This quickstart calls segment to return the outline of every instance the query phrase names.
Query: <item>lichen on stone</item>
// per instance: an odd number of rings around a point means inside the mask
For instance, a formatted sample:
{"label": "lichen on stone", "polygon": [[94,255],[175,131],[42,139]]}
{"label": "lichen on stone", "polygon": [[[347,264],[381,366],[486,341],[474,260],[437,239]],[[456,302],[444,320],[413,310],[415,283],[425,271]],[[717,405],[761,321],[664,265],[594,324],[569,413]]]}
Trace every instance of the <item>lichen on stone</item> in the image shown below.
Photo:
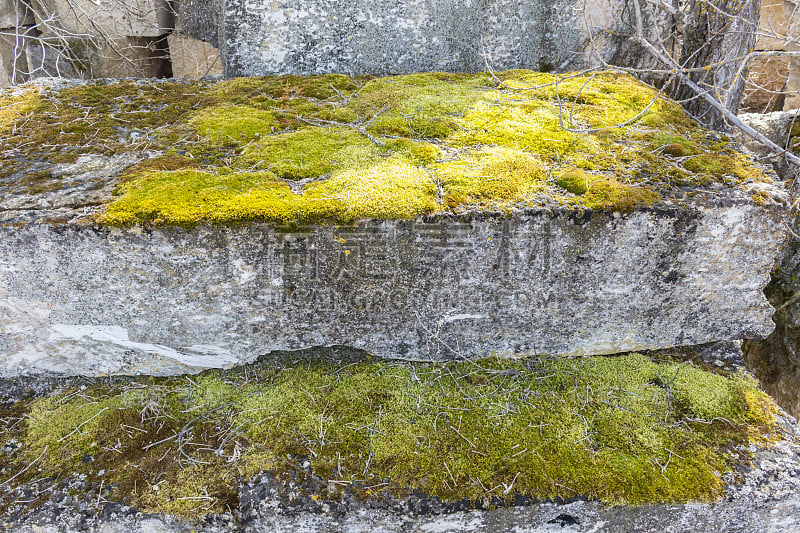
{"label": "lichen on stone", "polygon": [[[214,83],[164,83],[102,82],[37,93],[34,105],[21,96],[4,97],[5,109],[31,109],[22,128],[17,111],[4,113],[3,123],[21,130],[0,141],[3,148],[15,147],[18,156],[1,164],[0,179],[6,176],[5,191],[29,193],[69,185],[43,174],[45,163],[70,162],[82,154],[142,150],[167,163],[162,170],[156,165],[138,165],[123,173],[117,196],[95,220],[104,224],[158,223],[187,225],[262,220],[280,223],[354,220],[358,217],[409,217],[474,206],[500,208],[554,201],[579,209],[624,210],[656,204],[673,187],[704,187],[713,181],[734,187],[746,181],[767,179],[760,170],[729,146],[726,138],[697,128],[678,105],[663,98],[654,89],[626,75],[609,72],[563,76],[518,70],[495,74],[424,73],[373,79],[339,75],[242,78]],[[565,172],[586,172],[588,190],[578,193],[562,185]]]}

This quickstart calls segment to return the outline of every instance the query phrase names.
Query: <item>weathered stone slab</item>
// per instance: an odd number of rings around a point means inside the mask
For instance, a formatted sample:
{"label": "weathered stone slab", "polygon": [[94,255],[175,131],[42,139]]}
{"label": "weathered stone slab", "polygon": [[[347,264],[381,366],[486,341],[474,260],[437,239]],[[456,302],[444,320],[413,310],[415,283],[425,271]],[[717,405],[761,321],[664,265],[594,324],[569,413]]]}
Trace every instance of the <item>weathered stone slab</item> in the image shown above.
{"label": "weathered stone slab", "polygon": [[168,71],[169,59],[167,49],[162,46],[164,38],[137,37],[122,37],[107,41],[99,41],[97,48],[87,47],[87,57],[91,77],[101,78],[106,77],[164,77]]}
{"label": "weathered stone slab", "polygon": [[[488,65],[496,69],[529,68],[543,70],[580,68],[588,64],[600,66],[599,56],[609,60],[631,48],[630,42],[612,37],[629,19],[621,3],[602,0],[506,0],[491,2],[475,0],[380,0],[345,2],[334,0],[312,0],[265,2],[247,2],[236,0],[216,2],[196,0],[204,9],[180,9],[179,23],[191,35],[206,40],[218,37],[227,76],[278,74],[313,74],[334,72],[352,74],[394,74],[426,71],[473,72],[484,71]],[[216,34],[198,20],[219,21],[220,33]],[[638,67],[647,57],[639,52],[630,57]]]}
{"label": "weathered stone slab", "polygon": [[407,221],[367,221],[351,226],[322,225],[284,233],[262,223],[240,227],[102,229],[84,226],[33,225],[0,227],[0,375],[56,373],[172,373],[249,361],[269,351],[344,344],[387,357],[434,360],[516,353],[603,354],[762,336],[772,331],[771,308],[761,294],[782,238],[785,208],[756,206],[740,189],[723,189],[623,214],[530,209],[509,215],[446,215]]}
{"label": "weathered stone slab", "polygon": [[790,70],[800,66],[796,60],[785,56],[758,56],[751,61],[749,66],[748,83],[745,89],[745,94],[742,105],[747,109],[757,113],[779,111],[784,108],[786,85]]}
{"label": "weathered stone slab", "polygon": [[177,78],[196,79],[206,76],[221,76],[223,72],[219,50],[208,43],[187,36],[178,32],[173,32],[168,37],[170,59],[173,77]]}
{"label": "weathered stone slab", "polygon": [[797,48],[797,38],[800,34],[800,23],[796,18],[798,7],[796,0],[764,0],[761,7],[759,25],[759,33],[756,45],[756,50],[788,50]]}
{"label": "weathered stone slab", "polygon": [[0,34],[0,86],[7,86],[22,83],[27,80],[28,68],[23,35]]}
{"label": "weathered stone slab", "polygon": [[[776,111],[771,113],[743,113],[739,114],[740,119],[779,146],[789,146],[789,136],[790,130],[797,120],[797,112]],[[785,181],[793,179],[797,173],[799,169],[789,163],[784,157],[775,155],[771,150],[745,134],[738,132],[734,134],[741,145],[756,156],[763,162],[771,164],[779,177]]]}
{"label": "weathered stone slab", "polygon": [[[651,101],[656,91],[628,77],[607,73],[561,81],[558,95],[587,94],[574,111],[603,134],[564,132],[559,124],[551,75],[519,71],[495,74],[505,81],[499,89],[487,75],[428,74],[362,81],[344,77],[239,79],[219,82],[39,83],[11,91],[0,145],[0,285],[0,373],[174,373],[248,361],[275,350],[342,345],[389,357],[424,360],[509,354],[604,354],[764,336],[772,329],[771,310],[762,293],[783,236],[790,203],[785,190],[726,138],[696,128],[673,102]],[[609,128],[639,112],[632,101],[651,110],[634,128]],[[548,88],[532,95],[513,88],[543,84]]]}
{"label": "weathered stone slab", "polygon": [[96,36],[105,39],[113,39],[121,37],[156,37],[165,34],[173,25],[172,10],[166,0],[127,0],[123,2],[112,0],[89,1],[85,0],[42,0],[32,5],[40,29],[45,33],[58,33],[63,31],[72,37]]}
{"label": "weathered stone slab", "polygon": [[33,13],[27,5],[27,4],[19,0],[0,0],[0,29],[5,29],[14,28],[31,25],[35,23]]}

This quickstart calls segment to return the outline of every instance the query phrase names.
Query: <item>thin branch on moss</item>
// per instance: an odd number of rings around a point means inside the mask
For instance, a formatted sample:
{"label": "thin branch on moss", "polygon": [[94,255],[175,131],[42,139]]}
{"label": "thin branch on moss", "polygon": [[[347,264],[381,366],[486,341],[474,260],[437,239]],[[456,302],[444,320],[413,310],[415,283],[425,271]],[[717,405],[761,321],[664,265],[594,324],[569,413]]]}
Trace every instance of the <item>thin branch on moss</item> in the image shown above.
{"label": "thin branch on moss", "polygon": [[378,118],[384,113],[393,108],[391,107],[387,107],[380,110],[371,118],[365,122],[360,121],[355,123],[346,123],[335,121],[313,118],[308,118],[301,115],[297,115],[296,120],[318,127],[323,127],[326,125],[333,125],[352,129],[363,135],[375,144],[381,147],[384,147],[386,143],[378,139],[365,130]]}

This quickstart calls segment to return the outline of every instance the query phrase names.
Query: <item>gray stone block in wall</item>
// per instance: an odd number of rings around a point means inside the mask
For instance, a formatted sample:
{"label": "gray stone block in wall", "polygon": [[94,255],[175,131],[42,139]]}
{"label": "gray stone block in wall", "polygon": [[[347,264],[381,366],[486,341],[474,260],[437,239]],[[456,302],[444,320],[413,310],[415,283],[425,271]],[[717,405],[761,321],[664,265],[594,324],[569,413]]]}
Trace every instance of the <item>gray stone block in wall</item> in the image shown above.
{"label": "gray stone block in wall", "polygon": [[484,71],[488,65],[498,69],[521,67],[545,70],[566,59],[568,51],[579,48],[578,36],[575,31],[559,33],[556,29],[560,21],[575,28],[571,1],[529,0],[504,0],[489,2],[482,0],[359,0],[344,2],[337,0],[281,0],[274,2],[228,1],[224,3],[222,25],[227,75],[251,75],[284,73],[313,74],[329,72],[387,74],[427,71]]}
{"label": "gray stone block in wall", "polygon": [[167,0],[35,0],[31,5],[35,14],[37,25],[45,35],[56,34],[71,38],[83,38],[91,36],[112,40],[121,37],[158,37],[168,32],[172,27],[171,9]]}
{"label": "gray stone block in wall", "polygon": [[33,13],[29,8],[26,3],[20,0],[0,0],[0,31],[7,29],[11,29],[23,26],[33,25],[35,22]]}
{"label": "gray stone block in wall", "polygon": [[[647,67],[652,60],[626,37],[619,37],[630,32],[630,10],[619,0],[372,0],[294,0],[260,1],[230,0],[186,0],[178,3],[177,26],[190,36],[209,42],[221,49],[226,76],[277,74],[315,74],[336,72],[348,74],[390,74],[426,71],[474,72],[495,69],[528,68],[536,70],[572,70],[616,60],[630,67]],[[644,11],[646,26],[654,42],[659,38],[656,32],[667,23],[668,12],[647,5]]]}
{"label": "gray stone block in wall", "polygon": [[223,9],[223,0],[176,0],[173,4],[175,11],[175,28],[177,32],[208,43],[216,48],[220,48],[220,35],[222,31]]}
{"label": "gray stone block in wall", "polygon": [[[396,221],[366,220],[351,226],[321,225],[288,232],[263,224],[226,227],[113,229],[74,224],[7,224],[0,226],[0,376],[51,372],[71,374],[141,373],[171,374],[245,362],[272,351],[344,344],[386,357],[435,360],[503,354],[605,354],[764,336],[773,329],[772,310],[762,292],[785,234],[786,204],[756,205],[747,191],[719,186],[687,195],[677,193],[656,206],[627,213],[581,212],[559,208],[531,208],[504,215],[484,212]],[[761,183],[761,191],[786,201],[783,189]]]}
{"label": "gray stone block in wall", "polygon": [[6,31],[0,30],[0,87],[14,85],[23,83],[29,79],[28,74],[29,70],[28,67],[24,33],[28,29],[26,28],[21,31],[17,29],[13,31]]}
{"label": "gray stone block in wall", "polygon": [[187,36],[177,31],[170,34],[167,38],[169,46],[169,54],[173,78],[197,79],[206,76],[222,76],[222,61],[218,49],[207,43]]}

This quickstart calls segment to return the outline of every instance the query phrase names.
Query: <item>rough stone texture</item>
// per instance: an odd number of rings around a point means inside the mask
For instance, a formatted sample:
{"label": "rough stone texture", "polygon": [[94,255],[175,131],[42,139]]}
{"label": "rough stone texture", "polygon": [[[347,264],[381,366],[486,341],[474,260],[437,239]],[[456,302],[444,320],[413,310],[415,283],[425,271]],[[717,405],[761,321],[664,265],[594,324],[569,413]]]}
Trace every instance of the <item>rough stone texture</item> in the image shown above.
{"label": "rough stone texture", "polygon": [[36,16],[37,23],[44,33],[61,31],[70,36],[77,37],[90,35],[107,39],[114,39],[120,37],[159,37],[172,28],[171,9],[165,0],[35,0],[31,4]]}
{"label": "rough stone texture", "polygon": [[759,24],[759,35],[756,45],[756,50],[785,50],[787,46],[797,45],[796,39],[800,34],[800,9],[796,0],[764,0],[762,3]]}
{"label": "rough stone texture", "polygon": [[[745,123],[764,135],[779,146],[786,147],[788,142],[788,135],[793,121],[797,120],[797,112],[787,112],[777,111],[770,113],[743,113],[738,116]],[[782,157],[774,155],[770,149],[740,131],[736,129],[733,133],[741,145],[764,162],[771,164],[780,178],[784,180],[794,179],[798,169],[791,165]]]}
{"label": "rough stone texture", "polygon": [[173,32],[168,36],[169,50],[173,78],[197,79],[206,76],[219,76],[223,75],[222,62],[218,49],[208,43],[187,36],[177,32]]}
{"label": "rough stone texture", "polygon": [[[597,52],[602,47],[602,57],[612,57],[622,49],[632,49],[628,39],[607,38],[610,30],[619,30],[627,19],[628,12],[620,19],[611,15],[623,9],[618,2],[611,2],[615,8],[609,13],[609,0],[506,0],[491,2],[480,0],[381,0],[346,2],[335,0],[305,0],[262,2],[228,0],[220,3],[202,2],[218,8],[200,12],[201,20],[221,21],[219,41],[227,75],[310,74],[337,72],[349,74],[393,74],[435,70],[465,72],[484,71],[488,65],[496,69],[531,68],[536,70],[575,69],[588,64],[598,65]],[[209,30],[193,20],[195,13],[183,8],[178,23],[192,36],[208,41]],[[640,52],[628,66],[639,66],[644,56]]]}
{"label": "rough stone texture", "polygon": [[[390,532],[429,533],[495,533],[499,532],[532,533],[692,533],[717,531],[729,533],[794,533],[800,530],[800,452],[797,426],[791,419],[783,418],[785,439],[770,449],[754,449],[753,465],[739,475],[726,477],[729,484],[726,497],[719,502],[659,505],[606,507],[595,501],[578,501],[562,503],[547,502],[518,507],[456,512],[441,514],[430,508],[424,498],[412,496],[390,509],[360,501],[343,513],[327,509],[321,504],[311,511],[285,508],[280,501],[293,498],[291,494],[264,493],[256,506],[200,521],[186,522],[162,515],[147,515],[115,503],[103,500],[89,491],[84,499],[79,496],[85,490],[56,490],[44,506],[21,517],[0,517],[0,525],[19,533],[44,533],[88,531],[107,533],[221,533],[234,531],[248,533],[316,532],[325,533],[386,533]],[[253,486],[249,483],[239,488],[244,493]]]}
{"label": "rough stone texture", "polygon": [[189,36],[208,43],[216,48],[220,49],[223,15],[223,0],[178,0],[175,4],[175,30]]}
{"label": "rough stone texture", "polygon": [[[786,111],[800,108],[800,61],[793,57],[785,56],[766,55],[756,57],[749,63],[749,75],[743,102],[743,109],[753,112]],[[755,46],[755,51],[770,52],[800,52],[800,8],[796,0],[764,0],[761,7],[758,36]]]}
{"label": "rough stone texture", "polygon": [[5,86],[23,83],[28,80],[26,76],[28,68],[23,39],[13,34],[5,34],[0,31],[0,86]]}
{"label": "rough stone texture", "polygon": [[[58,190],[42,191],[35,194],[7,194],[0,202],[0,223],[23,223],[40,221],[46,219],[52,223],[67,222],[93,211],[92,207],[106,202],[112,197],[112,193],[118,182],[114,177],[127,167],[147,157],[142,153],[120,153],[112,156],[94,155],[82,155],[75,163],[55,165],[51,168],[44,164],[53,177],[62,179],[64,188]],[[1,187],[18,179],[18,175],[12,175],[0,182]],[[49,84],[59,89],[70,85],[67,83],[54,83]]]}
{"label": "rough stone texture", "polygon": [[737,372],[735,371],[747,372],[746,364],[744,358],[741,346],[741,341],[720,341],[706,344],[687,347],[678,347],[674,348],[669,351],[670,355],[677,355],[688,361],[695,363],[702,368],[717,368],[729,372]]}
{"label": "rough stone texture", "polygon": [[785,90],[786,95],[785,97],[784,110],[795,110],[800,109],[800,61],[795,60],[794,64],[790,67],[788,77],[787,75]]}
{"label": "rough stone texture", "polygon": [[747,109],[758,113],[762,113],[781,110],[785,107],[787,81],[790,69],[800,69],[800,63],[795,59],[784,56],[759,56],[751,61],[749,68],[748,85],[745,92],[744,102]]}
{"label": "rough stone texture", "polygon": [[164,37],[153,38],[136,36],[134,37],[121,37],[111,40],[98,42],[98,47],[87,47],[87,58],[89,65],[90,77],[103,78],[142,77],[146,78],[159,77],[169,77],[169,58]]}
{"label": "rough stone texture", "polygon": [[[344,344],[383,356],[425,360],[513,353],[603,354],[762,336],[772,331],[771,309],[761,294],[784,234],[785,205],[756,206],[745,191],[719,186],[690,196],[679,195],[655,208],[621,214],[569,212],[561,209],[521,210],[512,216],[487,213],[444,215],[411,221],[364,221],[354,226],[318,226],[285,233],[260,223],[238,227],[100,229],[83,225],[7,224],[31,219],[29,205],[2,212],[7,223],[0,230],[0,376],[46,372],[91,374],[118,373],[167,374],[244,362],[269,351]],[[784,192],[755,183],[780,200]],[[44,206],[47,217],[63,203]]]}
{"label": "rough stone texture", "polygon": [[13,28],[35,24],[33,13],[26,4],[18,0],[0,0],[0,30]]}

